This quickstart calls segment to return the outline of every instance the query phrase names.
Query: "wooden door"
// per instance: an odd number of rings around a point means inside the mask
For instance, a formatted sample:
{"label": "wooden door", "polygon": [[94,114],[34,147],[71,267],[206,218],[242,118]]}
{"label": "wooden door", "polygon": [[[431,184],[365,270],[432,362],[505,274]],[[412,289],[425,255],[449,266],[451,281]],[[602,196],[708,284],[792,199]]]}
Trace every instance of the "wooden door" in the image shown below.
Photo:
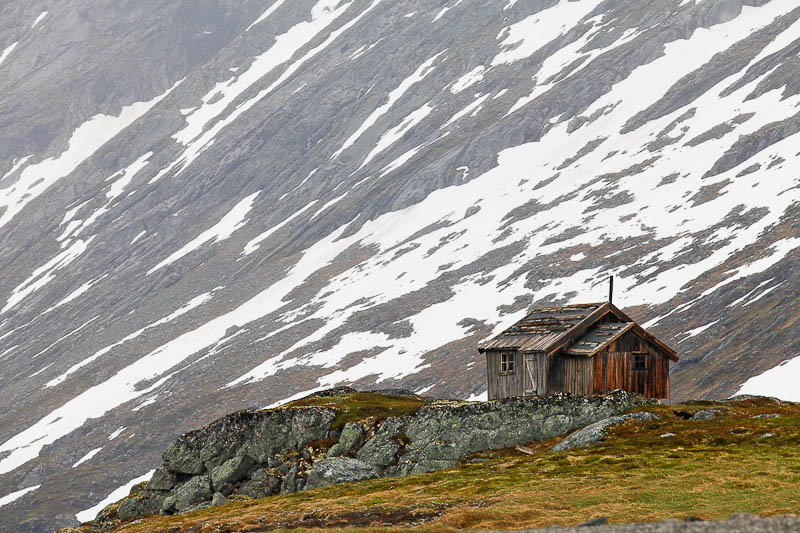
{"label": "wooden door", "polygon": [[540,367],[540,359],[544,356],[540,354],[525,354],[525,369],[524,392],[525,396],[530,396],[543,395],[545,392],[542,386],[543,381],[542,370]]}

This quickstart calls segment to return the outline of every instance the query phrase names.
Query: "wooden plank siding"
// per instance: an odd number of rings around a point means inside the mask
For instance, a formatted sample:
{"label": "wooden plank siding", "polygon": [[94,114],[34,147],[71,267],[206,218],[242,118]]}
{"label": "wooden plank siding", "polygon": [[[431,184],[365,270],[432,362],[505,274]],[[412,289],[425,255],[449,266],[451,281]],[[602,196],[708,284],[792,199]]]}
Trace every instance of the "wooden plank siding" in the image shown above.
{"label": "wooden plank siding", "polygon": [[[669,359],[662,354],[660,349],[645,339],[640,337],[631,330],[609,345],[604,351],[597,354],[593,359],[593,372],[592,393],[601,394],[616,389],[622,389],[641,394],[650,398],[669,398]],[[643,355],[645,359],[645,369],[639,370],[634,368],[635,355]]]}
{"label": "wooden plank siding", "polygon": [[502,350],[489,350],[485,352],[487,360],[488,398],[490,400],[524,395],[523,385],[524,367],[523,358],[517,350],[504,352],[506,353],[515,353],[515,368],[513,373],[502,373],[500,369],[501,357]]}

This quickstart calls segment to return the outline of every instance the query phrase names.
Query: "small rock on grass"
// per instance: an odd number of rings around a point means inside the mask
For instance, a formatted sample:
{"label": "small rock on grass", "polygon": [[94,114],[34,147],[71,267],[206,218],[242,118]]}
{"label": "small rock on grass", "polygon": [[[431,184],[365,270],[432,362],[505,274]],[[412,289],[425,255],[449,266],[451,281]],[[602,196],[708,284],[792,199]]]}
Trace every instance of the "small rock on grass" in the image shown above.
{"label": "small rock on grass", "polygon": [[579,524],[575,527],[587,527],[603,525],[608,525],[609,521],[607,517],[598,517]]}
{"label": "small rock on grass", "polygon": [[702,421],[713,420],[719,417],[721,411],[717,409],[705,409],[698,411],[692,416],[690,420],[695,421]]}
{"label": "small rock on grass", "polygon": [[646,412],[636,413],[614,416],[597,422],[575,432],[569,435],[551,450],[555,452],[563,451],[586,446],[603,440],[606,436],[607,432],[607,428],[624,422],[628,420],[651,421],[659,419],[657,414]]}

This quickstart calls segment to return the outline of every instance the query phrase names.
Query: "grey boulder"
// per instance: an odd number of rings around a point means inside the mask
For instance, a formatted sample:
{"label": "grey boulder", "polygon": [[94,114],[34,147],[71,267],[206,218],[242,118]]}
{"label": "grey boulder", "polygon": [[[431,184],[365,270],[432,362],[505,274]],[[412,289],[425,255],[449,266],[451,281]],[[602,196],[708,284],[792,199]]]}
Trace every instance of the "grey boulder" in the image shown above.
{"label": "grey boulder", "polygon": [[149,491],[159,490],[162,491],[169,491],[175,486],[176,482],[174,475],[168,471],[167,467],[161,466],[155,470],[151,478],[147,483],[146,488]]}
{"label": "grey boulder", "polygon": [[228,499],[222,494],[218,492],[216,492],[213,496],[211,502],[211,506],[217,506],[224,505],[228,503]]}
{"label": "grey boulder", "polygon": [[705,409],[696,412],[691,418],[691,420],[696,421],[701,421],[714,420],[720,415],[721,411],[716,409]]}
{"label": "grey boulder", "polygon": [[646,412],[642,412],[615,416],[596,422],[584,428],[572,433],[551,449],[555,452],[564,451],[587,446],[594,443],[602,441],[607,436],[607,428],[617,425],[629,420],[648,421],[656,420],[661,418],[654,414]]}
{"label": "grey boulder", "polygon": [[253,466],[254,462],[249,456],[236,456],[213,469],[211,478],[214,489],[217,490],[224,485],[236,483],[246,478],[250,470]]}
{"label": "grey boulder", "polygon": [[203,502],[208,501],[212,498],[213,494],[211,483],[211,479],[206,475],[194,477],[178,488],[175,496],[176,500],[175,507],[180,512],[185,511]]}
{"label": "grey boulder", "polygon": [[257,470],[251,474],[250,480],[243,483],[239,489],[240,493],[253,498],[263,498],[276,493],[280,490],[281,484],[281,479],[273,475],[266,469],[262,468]]}
{"label": "grey boulder", "polygon": [[334,457],[321,460],[315,463],[308,475],[306,487],[308,489],[323,487],[335,484],[376,478],[380,476],[380,472],[372,465],[359,460],[346,457]]}

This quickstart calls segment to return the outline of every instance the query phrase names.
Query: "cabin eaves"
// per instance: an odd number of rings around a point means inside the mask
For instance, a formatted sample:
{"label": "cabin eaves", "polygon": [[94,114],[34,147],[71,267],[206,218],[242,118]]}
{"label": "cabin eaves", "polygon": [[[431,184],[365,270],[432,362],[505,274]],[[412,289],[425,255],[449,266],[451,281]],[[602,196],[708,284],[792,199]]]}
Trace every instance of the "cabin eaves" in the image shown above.
{"label": "cabin eaves", "polygon": [[[497,336],[479,345],[478,350],[483,353],[489,350],[516,350],[523,353],[543,352],[550,356],[562,351],[566,354],[592,357],[628,331],[634,330],[637,335],[648,340],[660,348],[666,357],[674,361],[678,359],[676,352],[638,325],[629,317],[610,302],[604,302],[535,309],[521,320]],[[614,314],[615,322],[600,322],[608,314]]]}

